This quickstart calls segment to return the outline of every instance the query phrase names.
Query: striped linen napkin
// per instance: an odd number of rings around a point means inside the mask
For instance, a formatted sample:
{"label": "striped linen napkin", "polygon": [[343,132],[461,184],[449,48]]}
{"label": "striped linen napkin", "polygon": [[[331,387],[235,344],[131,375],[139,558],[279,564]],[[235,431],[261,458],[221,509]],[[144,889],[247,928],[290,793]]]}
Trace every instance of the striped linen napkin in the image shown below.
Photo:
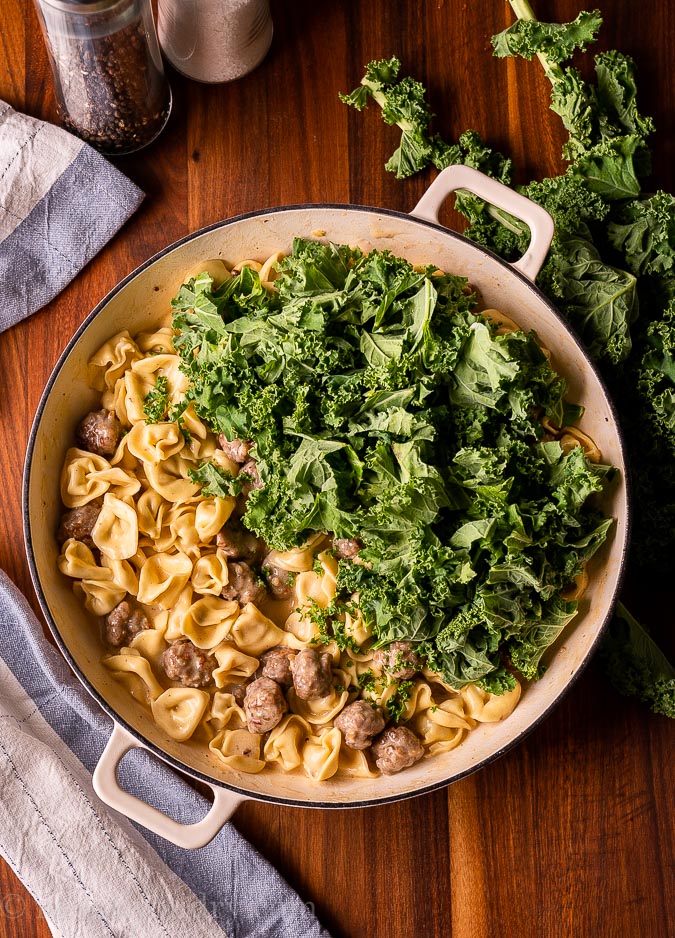
{"label": "striped linen napkin", "polygon": [[[53,934],[59,938],[230,938],[330,938],[308,907],[269,864],[228,823],[209,845],[194,851],[185,851],[130,823],[104,806],[93,792],[90,775],[111,733],[112,723],[75,678],[60,653],[45,639],[41,626],[23,596],[0,569],[0,852],[42,907]],[[204,816],[209,804],[165,764],[136,749],[120,765],[120,781],[130,792],[150,801],[162,791],[161,805],[183,823],[192,823]],[[5,914],[20,914],[20,896],[4,897]]]}
{"label": "striped linen napkin", "polygon": [[0,332],[35,312],[54,298],[101,249],[139,206],[144,197],[143,192],[92,148],[63,129],[17,112],[4,101],[0,101]]}

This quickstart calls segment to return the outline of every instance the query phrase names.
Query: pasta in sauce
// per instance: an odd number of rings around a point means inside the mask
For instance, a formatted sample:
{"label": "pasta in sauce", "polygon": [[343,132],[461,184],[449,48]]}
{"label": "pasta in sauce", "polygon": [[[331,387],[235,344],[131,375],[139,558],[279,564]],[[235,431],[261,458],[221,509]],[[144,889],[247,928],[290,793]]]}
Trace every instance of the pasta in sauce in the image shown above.
{"label": "pasta in sauce", "polygon": [[[357,612],[346,614],[345,631],[354,646],[342,651],[334,641],[317,645],[318,628],[310,613],[315,606],[326,608],[336,595],[337,551],[328,534],[314,536],[303,546],[286,552],[270,551],[236,521],[241,509],[235,498],[204,497],[190,472],[208,459],[237,476],[246,461],[234,460],[231,445],[224,447],[189,404],[178,419],[149,423],[146,414],[148,395],[162,384],[169,408],[180,406],[188,384],[172,346],[171,328],[163,327],[132,337],[124,330],[107,341],[89,361],[88,380],[101,396],[98,426],[90,414],[93,435],[80,426],[77,444],[68,450],[61,474],[61,497],[66,510],[59,534],[62,545],[58,563],[91,614],[104,619],[103,663],[137,700],[149,707],[158,726],[175,741],[193,740],[209,748],[220,766],[248,773],[267,771],[302,772],[318,783],[337,775],[368,779],[392,768],[386,746],[398,747],[405,731],[409,765],[422,755],[431,757],[454,749],[476,725],[502,720],[512,712],[520,697],[520,686],[498,697],[472,684],[457,692],[417,660],[409,642],[385,654],[375,651],[373,636]],[[564,447],[582,446],[590,460],[599,461],[597,447],[576,428],[544,427]],[[261,590],[256,575],[262,562],[279,583],[278,596]],[[250,260],[239,263],[255,267],[269,289],[277,254],[261,265]],[[506,332],[519,327],[496,310],[482,313]],[[386,728],[389,700],[399,695],[400,721]],[[219,260],[201,266],[220,279],[231,274]],[[566,595],[576,599],[586,586],[583,575]],[[372,759],[372,739],[379,738],[383,761]],[[358,545],[347,545],[348,552],[358,564]]]}

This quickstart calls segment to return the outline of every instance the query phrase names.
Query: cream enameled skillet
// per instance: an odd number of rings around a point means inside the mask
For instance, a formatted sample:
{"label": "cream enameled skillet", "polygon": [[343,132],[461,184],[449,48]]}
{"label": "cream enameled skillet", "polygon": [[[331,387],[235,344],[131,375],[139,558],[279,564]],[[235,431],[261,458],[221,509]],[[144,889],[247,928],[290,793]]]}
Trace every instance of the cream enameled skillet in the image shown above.
{"label": "cream enameled skillet", "polygon": [[[78,330],[58,362],[41,399],[30,438],[24,476],[24,519],[27,553],[37,594],[53,636],[80,680],[115,721],[114,731],[93,777],[96,790],[104,802],[184,848],[201,846],[214,836],[244,798],[253,798],[291,806],[330,808],[371,805],[417,795],[457,780],[504,753],[545,717],[570,686],[590,656],[611,613],[622,575],[627,548],[628,514],[624,453],[615,415],[605,389],[577,339],[533,282],[546,256],[553,233],[553,221],[542,208],[474,170],[459,165],[441,172],[411,214],[347,205],[307,205],[284,207],[229,219],[171,245],[128,276],[103,299]],[[317,784],[303,775],[266,771],[253,776],[223,769],[206,747],[172,741],[155,725],[149,710],[135,701],[102,664],[99,632],[57,567],[58,548],[55,535],[61,510],[59,491],[60,469],[80,418],[98,404],[98,395],[87,387],[87,360],[108,338],[125,328],[133,335],[166,319],[170,301],[188,272],[205,259],[221,257],[230,264],[244,257],[264,259],[277,250],[290,251],[294,236],[320,237],[365,248],[388,249],[416,264],[435,264],[441,269],[466,276],[480,294],[484,307],[498,308],[527,330],[535,329],[542,344],[553,352],[553,367],[567,379],[570,399],[586,407],[580,426],[598,444],[604,460],[620,469],[603,498],[603,510],[617,520],[609,539],[590,564],[590,586],[582,599],[580,612],[545,658],[548,667],[542,680],[527,687],[514,713],[504,723],[479,725],[454,751],[424,760],[397,775],[372,779],[336,778]],[[181,825],[119,788],[116,778],[116,765],[130,747],[146,747],[168,763],[213,787],[214,805],[199,824]],[[438,223],[438,211],[450,192],[466,188],[528,223],[532,233],[530,249],[513,266]]]}

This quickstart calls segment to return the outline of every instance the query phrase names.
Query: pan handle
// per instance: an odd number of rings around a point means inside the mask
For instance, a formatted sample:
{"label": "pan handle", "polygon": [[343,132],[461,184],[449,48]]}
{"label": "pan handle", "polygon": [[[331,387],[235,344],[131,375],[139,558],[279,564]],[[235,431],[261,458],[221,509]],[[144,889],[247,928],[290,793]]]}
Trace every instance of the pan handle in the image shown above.
{"label": "pan handle", "polygon": [[99,798],[107,805],[156,834],[178,846],[187,849],[194,849],[204,846],[212,840],[230,818],[240,803],[246,799],[222,788],[212,786],[214,801],[209,811],[201,821],[191,824],[182,824],[168,817],[160,811],[120,787],[116,773],[121,759],[131,748],[145,748],[139,741],[115,723],[113,731],[93,774],[93,787]]}
{"label": "pan handle", "polygon": [[553,236],[555,227],[552,217],[543,207],[496,180],[470,167],[459,164],[447,167],[434,180],[410,214],[438,224],[438,212],[449,195],[459,189],[465,189],[527,224],[531,233],[530,244],[525,254],[511,266],[532,281],[536,278],[547,256]]}

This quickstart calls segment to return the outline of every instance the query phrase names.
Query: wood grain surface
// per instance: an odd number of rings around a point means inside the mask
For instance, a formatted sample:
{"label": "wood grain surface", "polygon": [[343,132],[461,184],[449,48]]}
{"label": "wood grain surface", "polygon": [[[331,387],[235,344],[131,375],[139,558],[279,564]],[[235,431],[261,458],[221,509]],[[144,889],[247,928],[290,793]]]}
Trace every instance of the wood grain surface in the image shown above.
{"label": "wood grain surface", "polygon": [[[422,0],[394,3],[383,0],[277,0],[272,6],[276,34],[268,57],[256,71],[236,83],[207,87],[170,74],[175,103],[168,127],[150,149],[115,162],[149,195],[139,212],[59,297],[41,312],[0,336],[0,564],[35,604],[23,550],[20,482],[27,437],[40,394],[59,353],[87,313],[123,276],[166,244],[202,226],[231,215],[286,203],[343,201],[410,211],[432,178],[432,171],[398,182],[382,166],[396,144],[396,132],[383,124],[374,108],[360,115],[340,104],[337,92],[352,90],[370,58],[399,54],[406,69],[428,86],[440,133],[451,140],[469,126],[513,156],[519,181],[560,171],[561,126],[547,107],[549,88],[537,63],[497,61],[490,56],[489,37],[513,21],[510,9],[503,0]],[[249,803],[238,811],[234,823],[287,878],[336,938],[453,938],[674,936],[673,724],[614,694],[593,662],[562,704],[523,744],[496,763],[443,791],[375,809],[325,813]],[[605,0],[601,48],[619,48],[637,58],[642,109],[657,118],[653,184],[675,191],[675,4]],[[29,0],[0,0],[0,97],[32,115],[55,120],[51,74],[35,13]],[[0,937],[49,936],[50,932],[37,906],[6,864],[0,864]],[[637,606],[662,624],[673,623],[673,603],[664,590],[662,607],[633,584]],[[570,19],[580,10],[579,0],[539,1],[534,4],[541,19]]]}

